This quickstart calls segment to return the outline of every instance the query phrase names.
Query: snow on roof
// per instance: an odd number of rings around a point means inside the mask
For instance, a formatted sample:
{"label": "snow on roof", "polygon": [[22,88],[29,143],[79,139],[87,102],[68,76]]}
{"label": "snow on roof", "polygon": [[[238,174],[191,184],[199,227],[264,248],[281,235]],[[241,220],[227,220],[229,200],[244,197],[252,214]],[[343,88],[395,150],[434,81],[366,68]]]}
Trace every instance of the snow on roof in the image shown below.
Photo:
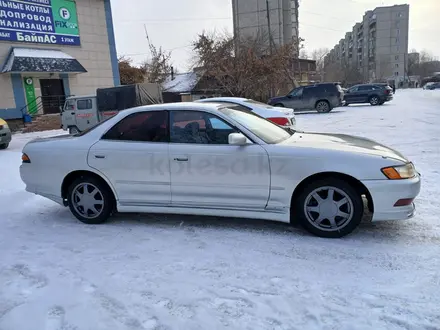
{"label": "snow on roof", "polygon": [[192,91],[197,84],[201,76],[201,75],[195,72],[187,72],[189,73],[175,74],[172,81],[170,75],[162,85],[163,91],[166,92],[179,93],[183,93]]}
{"label": "snow on roof", "polygon": [[73,57],[61,51],[57,50],[42,49],[26,48],[14,48],[13,51],[14,56],[19,57],[24,57],[45,58],[56,58],[73,59]]}
{"label": "snow on roof", "polygon": [[73,57],[63,52],[58,50],[13,47],[2,70],[3,73],[10,72],[83,72],[87,72],[85,68]]}

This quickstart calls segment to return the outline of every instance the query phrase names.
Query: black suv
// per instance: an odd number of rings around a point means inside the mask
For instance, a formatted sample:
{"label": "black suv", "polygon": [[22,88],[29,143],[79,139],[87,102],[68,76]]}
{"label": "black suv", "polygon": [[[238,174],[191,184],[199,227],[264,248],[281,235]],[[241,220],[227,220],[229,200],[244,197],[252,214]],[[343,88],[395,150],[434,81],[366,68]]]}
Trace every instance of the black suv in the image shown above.
{"label": "black suv", "polygon": [[369,103],[374,106],[383,104],[393,99],[393,93],[392,89],[389,85],[385,84],[363,84],[361,85],[356,85],[348,89],[344,96],[345,106],[347,106],[350,104]]}
{"label": "black suv", "polygon": [[343,102],[344,93],[341,87],[338,83],[321,83],[312,85],[299,87],[294,89],[285,96],[272,98],[267,102],[271,105],[279,107],[287,107],[296,110],[306,110],[315,109],[319,112],[324,113],[330,112],[333,108],[341,106]]}

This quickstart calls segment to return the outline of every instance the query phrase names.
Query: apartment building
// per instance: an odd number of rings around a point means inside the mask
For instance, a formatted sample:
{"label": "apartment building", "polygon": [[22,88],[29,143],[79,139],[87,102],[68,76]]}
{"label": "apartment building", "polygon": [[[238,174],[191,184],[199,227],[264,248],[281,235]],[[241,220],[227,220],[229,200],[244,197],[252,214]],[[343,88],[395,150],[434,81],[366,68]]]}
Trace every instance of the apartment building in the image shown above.
{"label": "apartment building", "polygon": [[299,0],[232,0],[233,15],[234,33],[237,38],[241,38],[261,36],[269,36],[270,31],[275,46],[289,43],[293,40],[297,42],[299,38],[298,31],[298,14]]}
{"label": "apartment building", "polygon": [[408,56],[409,12],[409,4],[383,7],[378,7],[373,10],[366,12],[361,22],[356,23],[351,31],[347,32],[345,36],[329,53],[324,60],[326,80],[336,80],[345,81],[349,83],[377,81],[388,81],[397,85],[407,80]]}

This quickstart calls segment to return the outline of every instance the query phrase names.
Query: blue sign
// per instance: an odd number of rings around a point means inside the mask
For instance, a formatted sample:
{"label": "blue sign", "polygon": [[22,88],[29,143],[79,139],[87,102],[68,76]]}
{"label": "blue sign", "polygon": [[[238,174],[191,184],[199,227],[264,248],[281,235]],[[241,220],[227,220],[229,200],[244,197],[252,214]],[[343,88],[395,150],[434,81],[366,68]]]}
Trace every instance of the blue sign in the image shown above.
{"label": "blue sign", "polygon": [[63,45],[80,46],[80,41],[77,14],[75,2],[66,0],[0,0],[0,40],[5,41]]}

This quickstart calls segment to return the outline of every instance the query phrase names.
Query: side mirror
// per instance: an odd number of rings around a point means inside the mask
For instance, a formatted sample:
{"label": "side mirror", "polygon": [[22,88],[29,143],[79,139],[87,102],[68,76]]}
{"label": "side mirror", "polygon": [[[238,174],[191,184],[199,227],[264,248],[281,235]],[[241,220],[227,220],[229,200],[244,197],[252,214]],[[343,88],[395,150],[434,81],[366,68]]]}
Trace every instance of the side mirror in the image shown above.
{"label": "side mirror", "polygon": [[230,133],[228,137],[228,143],[231,145],[242,146],[247,144],[247,139],[243,134],[239,133]]}

